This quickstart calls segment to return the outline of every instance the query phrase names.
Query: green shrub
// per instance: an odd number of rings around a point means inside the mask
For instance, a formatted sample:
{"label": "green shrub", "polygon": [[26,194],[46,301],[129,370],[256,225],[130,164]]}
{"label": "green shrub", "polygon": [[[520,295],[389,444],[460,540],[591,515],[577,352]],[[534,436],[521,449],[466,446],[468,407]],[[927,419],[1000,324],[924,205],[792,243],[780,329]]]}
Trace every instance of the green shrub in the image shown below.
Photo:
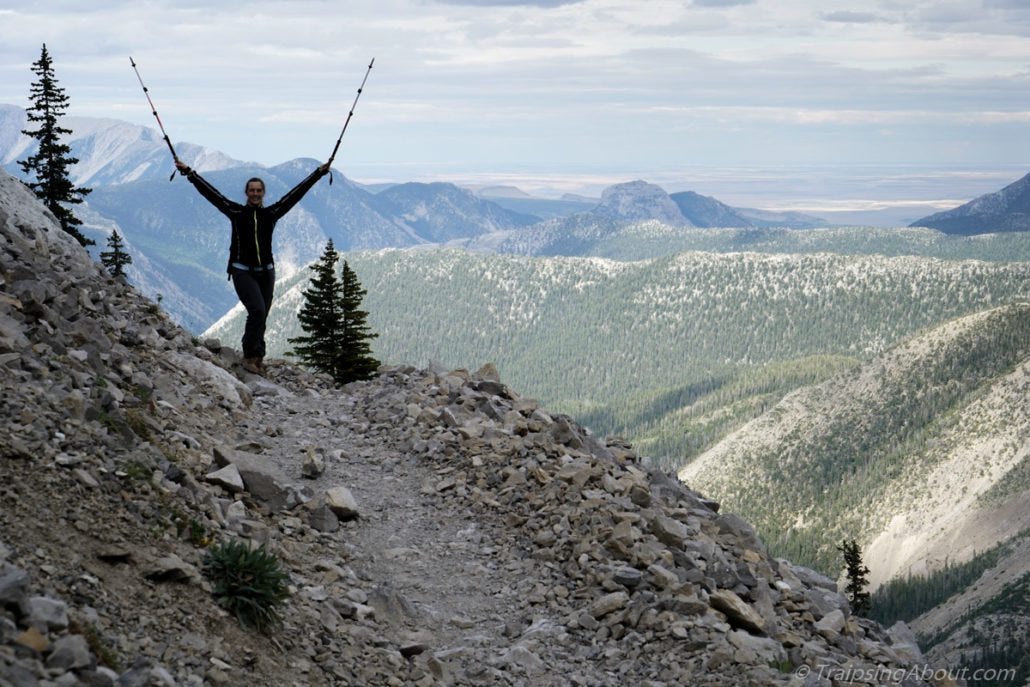
{"label": "green shrub", "polygon": [[288,596],[287,582],[288,574],[281,569],[278,558],[263,546],[253,549],[241,540],[233,539],[212,548],[204,555],[204,573],[214,584],[213,593],[219,605],[235,615],[242,626],[266,633],[282,623],[277,608]]}

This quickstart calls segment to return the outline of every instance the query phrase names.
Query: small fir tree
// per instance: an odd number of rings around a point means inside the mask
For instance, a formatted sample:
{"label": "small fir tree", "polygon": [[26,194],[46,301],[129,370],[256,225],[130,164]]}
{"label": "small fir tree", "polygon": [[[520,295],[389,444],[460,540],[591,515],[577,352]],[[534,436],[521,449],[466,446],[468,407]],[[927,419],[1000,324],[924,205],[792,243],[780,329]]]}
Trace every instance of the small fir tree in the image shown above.
{"label": "small fir tree", "polygon": [[843,554],[846,570],[846,574],[848,582],[845,591],[854,613],[861,616],[870,608],[870,594],[865,590],[869,583],[867,576],[871,570],[863,564],[861,550],[855,539],[845,539],[836,548]]}
{"label": "small fir tree", "polygon": [[321,372],[327,373],[340,384],[371,377],[378,365],[378,361],[371,357],[369,341],[377,335],[371,333],[366,324],[367,313],[359,309],[365,292],[345,261],[342,281],[336,277],[336,264],[340,258],[330,239],[319,261],[312,266],[314,274],[309,286],[303,293],[304,303],[297,315],[305,335],[287,340],[295,346],[290,354],[300,358],[303,363]]}
{"label": "small fir tree", "polygon": [[342,305],[343,298],[342,285],[335,276],[335,266],[339,257],[330,239],[321,257],[311,268],[314,274],[307,289],[303,292],[304,302],[297,316],[306,335],[287,339],[295,347],[289,353],[299,358],[305,364],[319,371],[328,373],[336,379],[336,347],[341,335]]}
{"label": "small fir tree", "polygon": [[35,154],[18,162],[24,172],[35,178],[28,185],[60,222],[62,229],[78,240],[82,246],[94,245],[95,241],[87,238],[77,229],[82,223],[66,205],[82,203],[82,198],[92,190],[74,186],[68,176],[68,168],[77,163],[78,159],[70,156],[71,148],[59,140],[61,135],[70,134],[71,130],[59,126],[58,121],[67,108],[68,99],[55,78],[52,61],[45,44],[43,44],[40,59],[30,68],[39,78],[29,86],[31,104],[27,111],[28,121],[39,124],[36,130],[23,130],[22,133],[38,140],[39,144]]}
{"label": "small fir tree", "polygon": [[361,303],[367,292],[360,284],[354,271],[350,269],[348,263],[344,261],[342,273],[344,319],[341,346],[341,363],[350,381],[369,379],[374,376],[380,364],[372,355],[370,342],[379,335],[372,332],[367,323],[368,312],[361,309]]}
{"label": "small fir tree", "polygon": [[132,262],[131,256],[124,251],[124,245],[121,237],[115,229],[107,240],[107,245],[110,250],[101,252],[99,255],[101,261],[108,269],[113,277],[125,276],[124,267]]}

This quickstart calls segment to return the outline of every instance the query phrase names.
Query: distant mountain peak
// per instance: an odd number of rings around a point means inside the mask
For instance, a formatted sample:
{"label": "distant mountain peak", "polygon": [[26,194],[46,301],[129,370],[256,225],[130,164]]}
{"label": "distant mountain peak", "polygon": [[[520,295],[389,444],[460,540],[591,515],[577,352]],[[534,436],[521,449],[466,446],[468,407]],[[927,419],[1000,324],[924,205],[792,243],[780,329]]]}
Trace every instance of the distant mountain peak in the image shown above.
{"label": "distant mountain peak", "polygon": [[[87,117],[68,117],[63,124],[73,132],[61,140],[72,148],[72,155],[80,161],[70,168],[70,176],[73,183],[87,187],[136,181],[141,179],[166,177],[175,168],[163,139],[155,129],[115,119]],[[0,103],[0,164],[15,176],[21,174],[16,162],[33,153],[39,145],[35,140],[21,133],[26,123],[25,109]],[[229,168],[241,163],[218,151],[191,143],[175,142],[176,152],[180,158],[198,171],[207,172]]]}
{"label": "distant mountain peak", "polygon": [[476,195],[486,198],[530,198],[531,196],[517,187],[509,185],[496,185],[479,188],[475,191]]}
{"label": "distant mountain peak", "polygon": [[988,233],[1030,231],[1030,173],[998,191],[980,196],[954,209],[930,215],[914,222],[909,226],[934,228],[948,234],[969,235]]}
{"label": "distant mountain peak", "polygon": [[603,190],[599,205],[589,212],[590,214],[614,220],[625,221],[657,220],[672,226],[693,226],[683,214],[673,199],[660,187],[642,180],[635,180],[614,185]]}

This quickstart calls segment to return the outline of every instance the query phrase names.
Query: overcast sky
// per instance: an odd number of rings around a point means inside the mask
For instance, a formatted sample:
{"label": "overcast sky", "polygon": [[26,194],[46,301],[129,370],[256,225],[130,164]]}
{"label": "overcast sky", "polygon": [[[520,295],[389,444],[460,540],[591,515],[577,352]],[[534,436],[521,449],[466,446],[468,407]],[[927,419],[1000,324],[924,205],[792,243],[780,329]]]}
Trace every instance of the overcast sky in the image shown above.
{"label": "overcast sky", "polygon": [[583,182],[645,178],[656,182],[733,176],[735,170],[832,166],[857,170],[912,167],[970,178],[970,168],[1013,181],[1030,168],[1030,2],[1026,0],[539,0],[535,2],[444,0],[132,0],[0,0],[0,102],[26,106],[31,65],[46,42],[74,115],[111,117],[153,126],[153,118],[128,60],[134,57],[172,140],[199,143],[241,159],[273,164],[300,156],[327,159],[371,57],[376,62],[335,165],[357,180],[481,179],[499,182],[575,178]]}

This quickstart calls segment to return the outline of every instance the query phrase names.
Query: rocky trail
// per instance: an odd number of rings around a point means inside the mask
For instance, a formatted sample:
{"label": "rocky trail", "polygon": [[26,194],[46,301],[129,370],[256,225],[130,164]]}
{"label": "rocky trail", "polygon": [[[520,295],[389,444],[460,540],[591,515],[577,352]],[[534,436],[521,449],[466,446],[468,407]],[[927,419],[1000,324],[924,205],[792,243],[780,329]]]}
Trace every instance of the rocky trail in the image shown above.
{"label": "rocky trail", "polygon": [[[250,418],[241,424],[240,436],[261,437],[249,441],[282,477],[282,483],[299,491],[316,489],[326,492],[342,487],[350,491],[358,518],[342,522],[342,549],[354,555],[343,557],[369,589],[350,596],[374,609],[378,622],[407,653],[433,648],[438,655],[461,655],[470,646],[500,646],[505,639],[507,611],[517,605],[516,582],[497,576],[497,537],[472,512],[437,498],[438,488],[447,489],[447,476],[454,468],[437,468],[393,445],[392,419],[375,432],[369,417],[356,414],[353,397],[334,393],[315,395],[302,385],[295,394],[271,380],[290,378],[282,363],[272,365],[268,381],[245,375],[258,391],[269,395],[256,397]],[[302,477],[302,467],[311,455],[324,467],[315,479]],[[334,517],[322,512],[317,526],[330,529],[322,519]]]}
{"label": "rocky trail", "polygon": [[[220,342],[193,338],[133,288],[105,274],[18,182],[0,172],[0,643],[0,684],[4,687],[271,685],[599,687],[897,685],[958,684],[945,675],[929,674],[907,627],[885,628],[854,615],[833,580],[769,555],[749,524],[669,476],[646,468],[631,447],[617,437],[602,439],[507,387],[489,363],[476,371],[386,367],[373,379],[336,388],[325,378],[280,361],[262,378],[242,372],[238,352]],[[203,561],[212,546],[234,540],[271,551],[289,576],[290,595],[281,608],[282,625],[266,635],[244,628],[215,601]]]}

